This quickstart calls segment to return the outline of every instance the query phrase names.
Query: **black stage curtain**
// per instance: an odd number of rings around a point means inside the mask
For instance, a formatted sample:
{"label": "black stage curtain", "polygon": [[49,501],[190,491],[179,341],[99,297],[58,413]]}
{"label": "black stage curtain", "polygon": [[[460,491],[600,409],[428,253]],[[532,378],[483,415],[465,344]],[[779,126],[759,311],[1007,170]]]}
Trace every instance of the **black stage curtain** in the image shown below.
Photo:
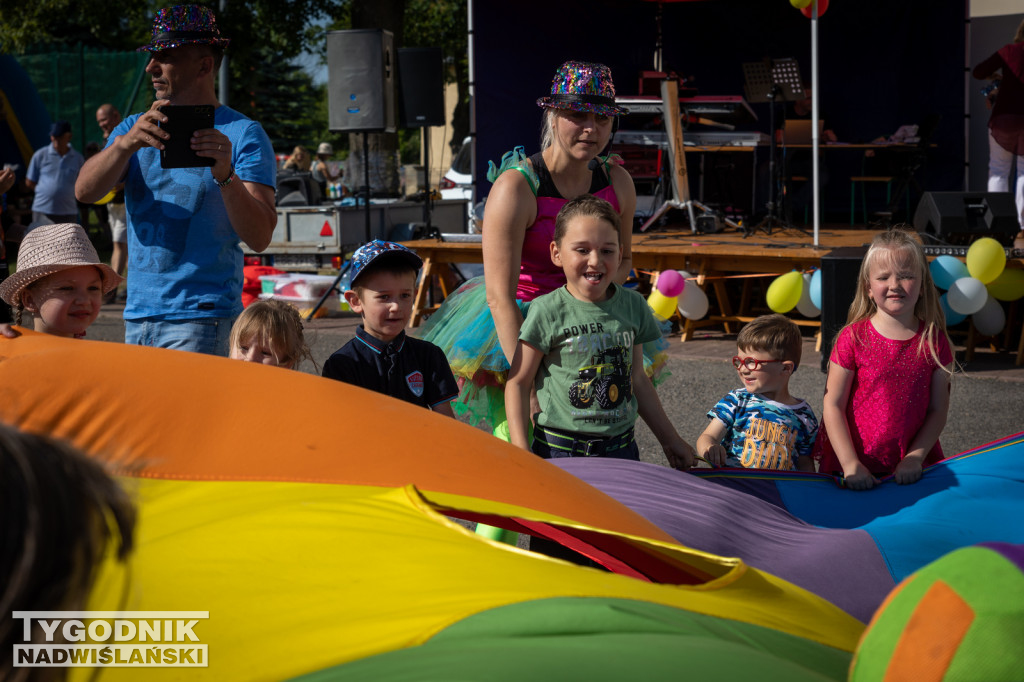
{"label": "black stage curtain", "polygon": [[[818,24],[820,108],[830,116],[826,123],[843,141],[862,142],[893,133],[902,124],[920,123],[927,114],[940,114],[941,122],[923,183],[926,190],[959,190],[963,182],[964,136],[964,72],[966,3],[925,0],[834,0]],[[585,3],[550,0],[521,0],[511,3],[472,0],[476,98],[478,196],[485,196],[491,187],[486,178],[487,162],[522,144],[530,154],[538,150],[541,113],[534,100],[549,92],[552,75],[563,61],[574,59],[602,62],[611,67],[619,95],[637,93],[639,71],[652,69],[656,38],[656,3],[637,0],[595,0]],[[796,57],[808,84],[811,76],[810,21],[785,0],[705,0],[662,4],[663,60],[664,68],[692,78],[701,95],[743,95],[743,63],[764,58]],[[829,156],[830,181],[825,198],[827,211],[849,211],[849,185],[844,179],[860,170],[860,154],[845,152]],[[768,132],[768,104],[752,105],[760,120],[750,128]]]}

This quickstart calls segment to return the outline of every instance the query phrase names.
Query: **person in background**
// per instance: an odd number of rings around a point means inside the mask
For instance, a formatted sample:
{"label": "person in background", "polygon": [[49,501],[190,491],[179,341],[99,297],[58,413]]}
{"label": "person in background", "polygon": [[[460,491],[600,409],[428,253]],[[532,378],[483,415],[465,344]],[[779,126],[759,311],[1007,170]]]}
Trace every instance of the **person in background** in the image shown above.
{"label": "person in background", "polygon": [[[125,276],[128,259],[127,230],[127,223],[123,182],[114,187],[114,195],[106,205],[111,234],[112,244],[111,267],[120,275]],[[122,121],[122,116],[115,106],[107,102],[98,108],[96,114],[96,120],[106,142],[116,126]],[[105,303],[113,303],[117,296],[117,291],[109,293],[105,299]]]}
{"label": "person in background", "polygon": [[[5,232],[6,216],[2,215],[6,212],[6,193],[15,185],[16,177],[14,169],[6,166],[0,172],[0,284],[9,275],[9,267],[6,259]],[[8,325],[12,320],[11,311],[8,306],[0,304],[0,325]]]}
{"label": "person in background", "polygon": [[318,145],[316,157],[311,167],[312,177],[320,186],[322,197],[329,197],[328,185],[339,181],[343,177],[343,172],[339,170],[337,175],[332,173],[328,162],[334,154],[333,146],[327,142],[323,142]]}
{"label": "person in background", "polygon": [[998,90],[991,108],[989,123],[989,148],[990,152],[988,192],[1008,192],[1012,167],[1016,164],[1016,176],[1015,199],[1021,231],[1018,237],[1024,237],[1024,20],[1016,31],[1012,42],[1003,46],[973,69],[973,76],[978,79],[999,79]]}
{"label": "person in background", "polygon": [[310,171],[311,161],[308,151],[303,146],[299,145],[294,148],[292,154],[284,161],[282,168],[284,170],[291,170],[299,172],[306,172]]}
{"label": "person in background", "polygon": [[72,130],[69,122],[61,120],[52,124],[49,133],[51,143],[35,152],[29,165],[25,182],[27,188],[35,192],[32,208],[32,225],[77,222],[78,212],[75,194],[75,182],[85,162],[84,156],[71,146]]}

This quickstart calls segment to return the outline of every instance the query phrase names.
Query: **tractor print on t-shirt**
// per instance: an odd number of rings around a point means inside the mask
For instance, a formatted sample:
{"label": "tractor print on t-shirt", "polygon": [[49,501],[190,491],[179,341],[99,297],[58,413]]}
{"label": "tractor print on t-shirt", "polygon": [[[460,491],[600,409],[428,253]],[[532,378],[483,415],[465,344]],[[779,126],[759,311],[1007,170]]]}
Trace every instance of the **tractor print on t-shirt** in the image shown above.
{"label": "tractor print on t-shirt", "polygon": [[591,357],[590,364],[579,369],[579,379],[570,386],[568,394],[571,405],[576,408],[587,408],[596,402],[601,409],[610,409],[631,398],[632,393],[630,372],[626,360],[627,348],[615,347],[603,351]]}

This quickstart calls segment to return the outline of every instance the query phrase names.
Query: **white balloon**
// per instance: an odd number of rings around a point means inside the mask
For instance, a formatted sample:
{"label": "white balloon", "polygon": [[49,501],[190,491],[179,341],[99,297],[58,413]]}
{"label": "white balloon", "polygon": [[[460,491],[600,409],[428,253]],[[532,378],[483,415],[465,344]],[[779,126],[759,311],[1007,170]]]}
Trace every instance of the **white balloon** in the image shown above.
{"label": "white balloon", "polygon": [[692,280],[688,282],[679,298],[678,307],[681,314],[688,319],[697,320],[702,318],[708,313],[709,303],[706,293]]}
{"label": "white balloon", "polygon": [[972,321],[976,330],[981,334],[987,336],[993,336],[999,333],[1003,330],[1006,321],[1004,309],[998,300],[989,296],[981,309],[977,312],[973,314]]}
{"label": "white balloon", "polygon": [[981,281],[973,277],[962,277],[953,282],[947,293],[947,302],[951,309],[963,315],[972,315],[980,310],[984,306],[988,296],[987,290]]}
{"label": "white balloon", "polygon": [[800,298],[796,306],[797,310],[803,315],[809,317],[815,317],[820,315],[821,311],[813,302],[811,298],[811,280],[814,273],[803,273],[803,286]]}

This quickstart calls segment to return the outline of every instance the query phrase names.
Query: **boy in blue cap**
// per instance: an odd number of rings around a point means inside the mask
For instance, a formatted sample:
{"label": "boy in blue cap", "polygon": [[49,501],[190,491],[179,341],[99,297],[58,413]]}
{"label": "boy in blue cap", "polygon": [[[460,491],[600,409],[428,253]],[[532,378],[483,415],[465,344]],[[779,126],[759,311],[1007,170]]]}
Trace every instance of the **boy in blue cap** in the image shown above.
{"label": "boy in blue cap", "polygon": [[351,289],[343,293],[351,309],[362,316],[362,324],[356,329],[356,337],[329,357],[322,370],[322,376],[352,384],[397,398],[454,417],[450,403],[458,394],[458,387],[444,353],[434,344],[405,335],[405,330],[412,313],[417,273],[423,261],[412,251],[397,243],[375,240],[359,248],[353,256],[350,273]]}

